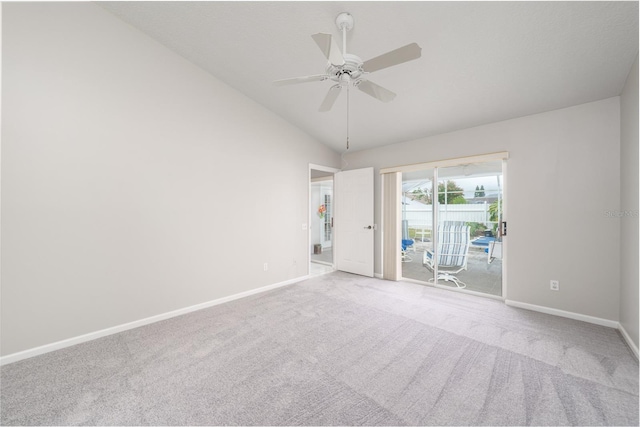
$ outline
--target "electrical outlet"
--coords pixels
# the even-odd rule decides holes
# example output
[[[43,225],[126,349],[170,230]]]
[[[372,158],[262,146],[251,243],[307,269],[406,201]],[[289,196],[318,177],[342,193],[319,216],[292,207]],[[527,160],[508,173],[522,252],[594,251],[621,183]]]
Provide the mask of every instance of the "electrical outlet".
[[[268,263],[265,262],[263,268],[265,272],[268,271]]]
[[[550,283],[550,289],[555,291],[559,291],[559,281],[557,280],[551,280]]]

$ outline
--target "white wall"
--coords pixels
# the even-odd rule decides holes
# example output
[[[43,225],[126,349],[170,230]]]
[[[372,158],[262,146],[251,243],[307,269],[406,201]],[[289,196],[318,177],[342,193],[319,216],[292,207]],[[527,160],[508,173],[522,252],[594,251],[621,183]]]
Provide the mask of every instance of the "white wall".
[[[339,155],[92,3],[5,3],[3,8],[2,187],[2,356],[308,274],[307,233],[301,225],[308,222],[308,163],[339,166]],[[263,272],[263,262],[269,262],[269,272]]]
[[[639,201],[639,135],[638,131],[639,121],[639,116],[638,56],[636,59],[628,77],[621,96],[621,159],[620,163],[621,175],[621,216],[618,220],[621,228],[621,281],[620,322],[638,348],[639,342],[639,250],[638,238],[639,234],[638,219]]]
[[[374,166],[377,170],[381,168],[504,151],[509,151],[506,200],[508,211],[508,245],[509,250],[507,299],[618,321],[620,278],[620,228],[618,222],[606,216],[605,211],[618,210],[620,205],[620,152],[619,97],[605,100],[379,148],[351,153],[346,157],[350,168]],[[380,179],[376,176],[376,222],[380,225]],[[376,273],[381,273],[380,236],[380,230],[376,234]],[[560,280],[560,292],[549,291],[549,279]],[[545,207],[535,213],[530,208],[533,204]]]

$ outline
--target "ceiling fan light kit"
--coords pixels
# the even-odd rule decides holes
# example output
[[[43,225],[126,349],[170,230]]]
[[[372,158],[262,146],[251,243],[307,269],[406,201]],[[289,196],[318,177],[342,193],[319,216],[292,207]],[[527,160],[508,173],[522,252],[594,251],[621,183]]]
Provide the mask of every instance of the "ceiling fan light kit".
[[[365,61],[353,54],[347,53],[346,38],[346,32],[351,30],[354,25],[353,15],[343,11],[336,18],[336,25],[342,34],[342,52],[331,34],[319,33],[311,36],[328,61],[324,74],[306,76],[274,81],[275,85],[285,85],[330,80],[336,83],[329,88],[328,92],[320,106],[319,111],[324,112],[330,111],[344,86],[347,90],[347,99],[349,86],[353,86],[366,94],[383,102],[391,102],[397,94],[376,84],[364,77],[375,71],[393,66],[419,58],[421,54],[421,48],[415,42]],[[348,107],[347,109],[347,123],[348,121]]]

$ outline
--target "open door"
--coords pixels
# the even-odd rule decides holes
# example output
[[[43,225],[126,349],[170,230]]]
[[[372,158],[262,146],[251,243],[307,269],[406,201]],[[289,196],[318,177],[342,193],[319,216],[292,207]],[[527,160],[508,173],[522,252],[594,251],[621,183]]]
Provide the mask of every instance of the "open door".
[[[335,193],[335,237],[334,243],[335,247],[334,260],[336,269],[347,272],[370,277],[374,276],[374,172],[373,168],[365,168],[335,173],[334,177]]]

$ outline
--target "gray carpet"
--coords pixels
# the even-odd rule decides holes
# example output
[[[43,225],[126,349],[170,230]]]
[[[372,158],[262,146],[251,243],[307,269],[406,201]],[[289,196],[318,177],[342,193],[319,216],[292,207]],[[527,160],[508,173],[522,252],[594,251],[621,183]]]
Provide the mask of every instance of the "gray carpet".
[[[396,283],[335,272],[296,284],[1,367],[1,424],[56,425],[66,424],[119,425],[638,425],[638,364],[616,330],[505,306],[502,302],[409,283]]]

